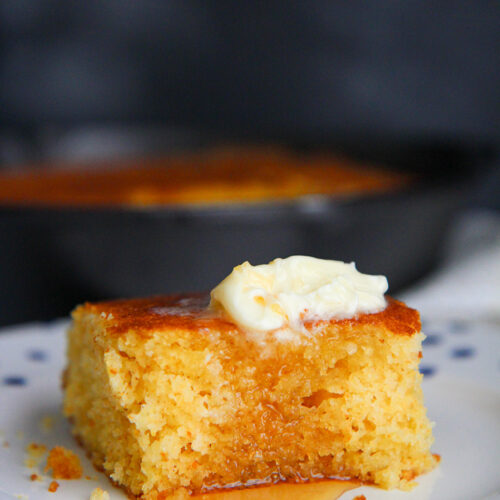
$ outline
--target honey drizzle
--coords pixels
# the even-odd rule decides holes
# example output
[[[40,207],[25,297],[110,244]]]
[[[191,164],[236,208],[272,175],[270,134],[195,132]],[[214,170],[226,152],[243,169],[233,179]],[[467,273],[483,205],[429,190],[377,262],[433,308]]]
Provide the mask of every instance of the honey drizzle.
[[[335,479],[325,479],[316,481],[300,483],[281,482],[270,486],[258,486],[240,489],[220,490],[215,490],[208,493],[195,494],[193,498],[197,500],[282,500],[286,499],[303,500],[335,500],[340,498],[342,494],[362,485],[359,482]]]

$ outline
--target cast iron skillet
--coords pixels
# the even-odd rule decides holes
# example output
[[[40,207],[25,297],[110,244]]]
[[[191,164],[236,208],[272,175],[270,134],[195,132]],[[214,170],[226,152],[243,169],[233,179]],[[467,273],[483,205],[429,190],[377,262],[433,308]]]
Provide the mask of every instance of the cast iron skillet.
[[[466,188],[473,177],[470,168],[462,168],[463,156],[454,151],[436,156],[438,164],[433,167],[429,151],[421,148],[411,154],[412,162],[424,157],[422,181],[403,191],[344,199],[325,196],[304,197],[291,202],[201,208],[147,208],[127,207],[101,208],[46,208],[0,207],[1,252],[0,271],[4,285],[0,293],[0,320],[3,324],[64,315],[78,302],[113,297],[138,296],[182,291],[211,289],[236,265],[247,259],[254,264],[267,262],[276,257],[298,254],[355,262],[362,272],[387,275],[392,293],[421,277],[438,261],[445,231],[465,198]]]

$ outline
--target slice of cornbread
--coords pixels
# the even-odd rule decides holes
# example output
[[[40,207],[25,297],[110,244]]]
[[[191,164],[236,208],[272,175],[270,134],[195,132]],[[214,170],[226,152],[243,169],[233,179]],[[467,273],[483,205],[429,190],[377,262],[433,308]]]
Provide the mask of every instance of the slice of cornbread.
[[[64,413],[74,422],[74,433],[89,453],[95,465],[131,493],[143,499],[159,499],[182,487],[191,493],[218,487],[329,477],[354,478],[386,488],[406,488],[415,476],[432,468],[436,462],[429,450],[433,439],[423,403],[418,367],[423,337],[418,312],[391,298],[384,312],[363,314],[351,319],[307,322],[299,340],[284,342],[273,337],[257,340],[245,334],[235,324],[206,309],[209,295],[178,295],[145,299],[122,300],[82,305],[73,312],[74,321],[68,333],[68,364],[65,379]]]

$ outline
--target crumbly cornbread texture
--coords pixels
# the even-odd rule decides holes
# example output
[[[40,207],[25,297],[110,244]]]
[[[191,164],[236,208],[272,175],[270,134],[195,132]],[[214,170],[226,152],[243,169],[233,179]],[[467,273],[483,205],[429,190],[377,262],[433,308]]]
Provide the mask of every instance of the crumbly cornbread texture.
[[[68,364],[65,379],[64,413],[74,422],[74,433],[88,451],[95,465],[134,495],[147,499],[164,498],[180,487],[197,493],[211,488],[327,477],[354,478],[386,488],[407,488],[415,476],[432,468],[436,461],[429,451],[433,438],[423,403],[418,368],[423,336],[417,312],[390,298],[386,310],[349,319],[307,323],[298,342],[277,341],[274,336],[258,341],[237,328],[233,323],[206,310],[208,295],[179,295],[175,296],[115,301],[82,305],[73,312],[74,321],[68,333]]]

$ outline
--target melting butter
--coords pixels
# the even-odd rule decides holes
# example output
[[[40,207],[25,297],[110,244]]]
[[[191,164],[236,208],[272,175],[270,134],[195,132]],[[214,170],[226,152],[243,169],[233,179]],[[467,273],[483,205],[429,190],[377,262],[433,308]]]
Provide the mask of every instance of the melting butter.
[[[387,307],[384,295],[388,288],[387,279],[383,276],[378,276],[363,274],[356,270],[355,264],[332,260],[326,260],[305,256],[293,256],[283,259],[276,259],[268,264],[253,266],[248,262],[239,265],[218,285],[211,292],[211,307],[223,310],[236,324],[245,329],[260,332],[289,328],[298,328],[304,321],[318,319],[338,319],[351,318],[358,314],[379,312]]]

